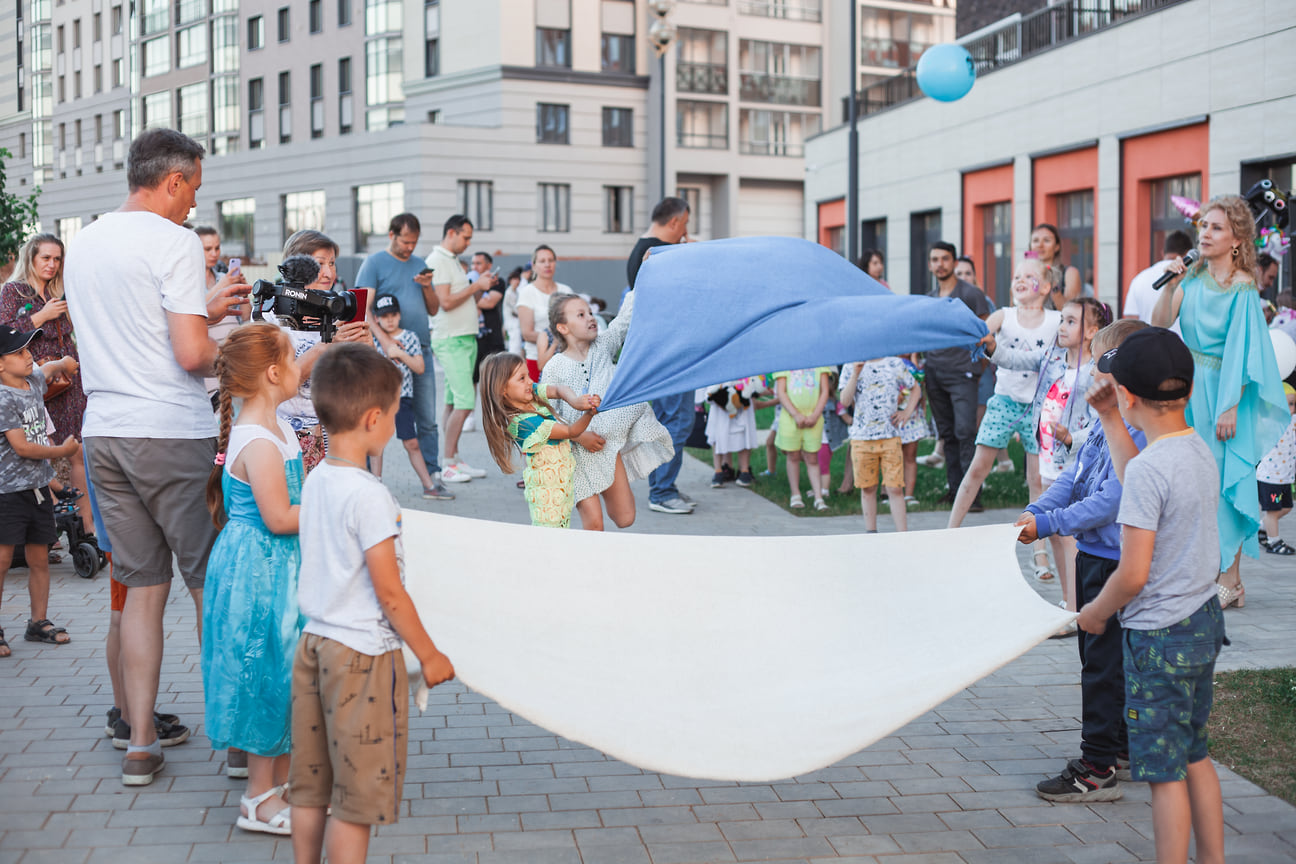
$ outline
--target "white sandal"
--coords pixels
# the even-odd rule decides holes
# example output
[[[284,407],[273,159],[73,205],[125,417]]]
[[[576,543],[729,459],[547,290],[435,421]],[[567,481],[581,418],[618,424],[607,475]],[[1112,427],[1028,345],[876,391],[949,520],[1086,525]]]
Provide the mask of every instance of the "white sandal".
[[[1049,564],[1048,552],[1044,551],[1038,551],[1033,553],[1033,560],[1037,561],[1039,555],[1045,555],[1045,564],[1034,563],[1034,577],[1039,581],[1051,581],[1056,577]]]
[[[799,494],[793,494],[790,498],[790,508],[795,509],[804,509],[805,505],[802,496]]]
[[[284,794],[287,784],[273,787],[264,793],[254,798],[241,797],[241,806],[247,810],[248,816],[240,815],[236,823],[237,827],[246,831],[286,836],[291,834],[290,807],[284,807],[266,821],[261,821],[258,816],[259,806],[271,797]]]

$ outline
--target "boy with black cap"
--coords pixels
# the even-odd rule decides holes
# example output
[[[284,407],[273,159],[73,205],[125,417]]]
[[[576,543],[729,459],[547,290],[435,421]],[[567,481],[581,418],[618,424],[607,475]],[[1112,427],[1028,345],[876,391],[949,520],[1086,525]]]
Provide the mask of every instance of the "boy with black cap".
[[[373,303],[374,316],[380,329],[393,339],[396,346],[389,355],[375,336],[374,345],[379,353],[389,357],[401,373],[400,403],[395,420],[396,435],[406,449],[412,465],[422,484],[424,499],[435,499],[439,497],[427,468],[418,439],[414,402],[413,375],[425,373],[426,364],[417,334],[400,327],[401,313],[398,297],[389,293],[380,293],[375,296]],[[382,475],[382,456],[370,459],[373,472],[380,479]]]
[[[1123,527],[1120,564],[1096,599],[1081,608],[1077,625],[1088,633],[1102,633],[1110,616],[1118,610],[1124,633],[1125,708],[1133,779],[1150,782],[1158,862],[1186,862],[1191,830],[1196,834],[1197,862],[1224,862],[1222,798],[1218,777],[1208,755],[1206,726],[1212,703],[1214,665],[1226,635],[1216,586],[1218,540],[1215,514],[1219,501],[1218,474],[1211,451],[1186,421],[1184,414],[1195,370],[1190,352],[1178,336],[1163,328],[1146,328],[1102,356],[1097,367],[1116,380],[1097,382],[1086,396],[1099,415],[1124,492],[1117,520]],[[1139,453],[1121,417],[1146,434],[1148,444]]]
[[[49,444],[44,400],[49,375],[73,376],[79,368],[76,360],[68,356],[36,366],[27,345],[43,331],[22,332],[6,324],[0,327],[0,440],[0,596],[16,545],[24,545],[29,570],[28,585],[32,617],[27,621],[25,640],[59,645],[70,641],[65,628],[56,627],[48,618],[49,580],[48,546],[57,539],[52,493],[48,485],[55,475],[49,460],[66,457],[79,458],[80,444],[72,434],[59,445]],[[0,658],[12,653],[0,628]]]

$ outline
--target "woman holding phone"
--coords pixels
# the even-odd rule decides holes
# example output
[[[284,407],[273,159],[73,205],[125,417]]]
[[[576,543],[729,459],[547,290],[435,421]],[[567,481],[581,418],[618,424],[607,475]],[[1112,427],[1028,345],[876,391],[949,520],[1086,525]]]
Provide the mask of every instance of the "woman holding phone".
[[[293,342],[302,380],[297,395],[281,404],[278,409],[278,414],[288,421],[296,433],[302,450],[305,470],[309,472],[321,461],[325,454],[322,429],[310,398],[310,375],[315,363],[331,344],[343,342],[368,342],[371,338],[368,324],[362,315],[367,303],[363,297],[358,297],[359,319],[339,325],[331,343],[322,343],[320,332],[286,329]],[[332,290],[337,279],[336,260],[340,250],[336,243],[320,231],[304,229],[291,235],[283,248],[284,258],[294,255],[310,255],[320,267],[317,280],[306,288],[323,291]],[[266,313],[267,319],[273,319],[272,314]]]

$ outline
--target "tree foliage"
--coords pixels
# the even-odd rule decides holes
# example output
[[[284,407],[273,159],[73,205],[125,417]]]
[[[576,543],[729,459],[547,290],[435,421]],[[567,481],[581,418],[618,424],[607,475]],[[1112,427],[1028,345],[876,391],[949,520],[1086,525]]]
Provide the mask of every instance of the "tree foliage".
[[[6,162],[12,155],[6,148],[0,148],[0,265],[14,259],[26,237],[33,229],[37,221],[37,199],[40,191],[37,186],[31,195],[24,197],[6,191]]]

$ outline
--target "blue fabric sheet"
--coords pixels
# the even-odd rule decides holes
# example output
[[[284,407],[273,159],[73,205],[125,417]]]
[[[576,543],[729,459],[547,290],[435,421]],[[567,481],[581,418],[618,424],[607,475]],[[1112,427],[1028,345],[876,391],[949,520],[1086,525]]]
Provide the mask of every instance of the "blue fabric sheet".
[[[897,296],[826,247],[801,239],[784,237],[747,237],[654,248],[636,278],[635,313],[615,374],[602,400],[601,411],[739,378],[782,370],[841,364],[897,354],[961,346],[973,352],[987,328],[962,301],[921,296]]]

